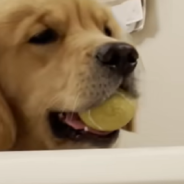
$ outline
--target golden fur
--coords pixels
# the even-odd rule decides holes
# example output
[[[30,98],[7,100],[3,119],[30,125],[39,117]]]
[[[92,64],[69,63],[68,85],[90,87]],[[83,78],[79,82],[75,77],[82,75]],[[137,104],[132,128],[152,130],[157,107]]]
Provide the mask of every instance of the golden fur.
[[[89,96],[93,91],[87,84],[95,79],[90,78],[92,58],[96,48],[104,43],[111,42],[115,42],[125,38],[118,25],[113,18],[110,11],[103,5],[91,0],[2,0],[0,4],[0,91],[0,150],[31,150],[52,149],[73,148],[90,147],[90,145],[78,143],[79,144],[64,140],[60,141],[53,137],[49,129],[46,116],[47,109],[59,109],[68,111],[79,110],[88,105]],[[46,29],[46,27],[52,28],[60,35],[60,39],[55,43],[43,46],[30,45],[28,41],[32,36]],[[106,36],[103,32],[103,27],[105,24],[109,26],[113,33],[113,37]]]

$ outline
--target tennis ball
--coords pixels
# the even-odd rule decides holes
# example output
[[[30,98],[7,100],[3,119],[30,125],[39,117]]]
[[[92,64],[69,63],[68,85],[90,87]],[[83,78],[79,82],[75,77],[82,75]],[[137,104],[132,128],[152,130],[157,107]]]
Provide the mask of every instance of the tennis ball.
[[[133,118],[135,114],[136,108],[136,103],[135,99],[133,99],[124,92],[122,91],[118,91],[106,101],[99,106],[91,109],[86,112],[80,113],[79,115],[83,122],[88,126],[93,129],[101,131],[112,131],[117,130],[127,125]]]

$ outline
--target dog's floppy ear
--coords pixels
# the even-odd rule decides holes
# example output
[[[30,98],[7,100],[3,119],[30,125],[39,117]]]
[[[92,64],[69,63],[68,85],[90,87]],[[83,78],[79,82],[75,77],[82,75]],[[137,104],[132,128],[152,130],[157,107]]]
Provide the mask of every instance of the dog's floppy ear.
[[[16,133],[15,122],[13,116],[9,107],[1,92],[0,93],[0,151],[3,151],[10,150],[13,146],[16,139]]]

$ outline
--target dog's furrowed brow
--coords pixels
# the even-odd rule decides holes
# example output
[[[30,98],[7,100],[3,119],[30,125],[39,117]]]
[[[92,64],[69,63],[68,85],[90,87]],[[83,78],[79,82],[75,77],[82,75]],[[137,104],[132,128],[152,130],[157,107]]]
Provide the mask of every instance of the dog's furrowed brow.
[[[28,6],[24,6],[22,7],[17,8],[19,9],[15,9],[8,13],[8,15],[7,15],[5,20],[4,23],[10,24],[14,23],[18,23],[27,18],[35,14],[36,13],[32,7]]]
[[[23,34],[24,34],[25,30],[31,22],[34,22],[35,18],[33,9],[27,8],[28,7],[24,8],[15,9],[6,14],[2,15],[5,17],[0,20],[0,30],[1,28],[0,36],[1,44],[8,45],[14,45],[21,39]],[[8,37],[10,39],[5,39]]]
[[[30,11],[26,11],[21,10],[23,11],[17,11],[9,16],[7,20],[4,24],[7,30],[13,30],[13,34],[12,44],[15,45],[23,41],[26,34],[35,23],[36,25],[36,21],[44,15],[41,13],[35,14],[34,12]],[[3,23],[0,24],[3,25]]]

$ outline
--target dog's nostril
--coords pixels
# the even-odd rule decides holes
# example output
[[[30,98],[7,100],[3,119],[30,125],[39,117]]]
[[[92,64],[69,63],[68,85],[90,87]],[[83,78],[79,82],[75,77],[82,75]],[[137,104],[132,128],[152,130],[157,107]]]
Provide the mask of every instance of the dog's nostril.
[[[127,64],[134,65],[136,64],[139,56],[138,57],[138,53],[134,47],[128,44],[124,43],[123,43],[118,47],[120,47],[119,50],[119,54],[122,60],[122,62],[126,62]]]
[[[136,62],[136,60],[134,56],[130,53],[128,56],[128,60],[131,64]]]
[[[127,61],[131,64],[132,64],[136,63],[139,56],[138,55],[137,51],[135,50],[136,49],[131,46],[127,44],[124,48],[125,56],[126,58],[127,56]]]
[[[137,60],[138,58],[134,53],[130,53],[129,55],[128,53],[127,60],[131,66],[135,66],[137,64]]]

